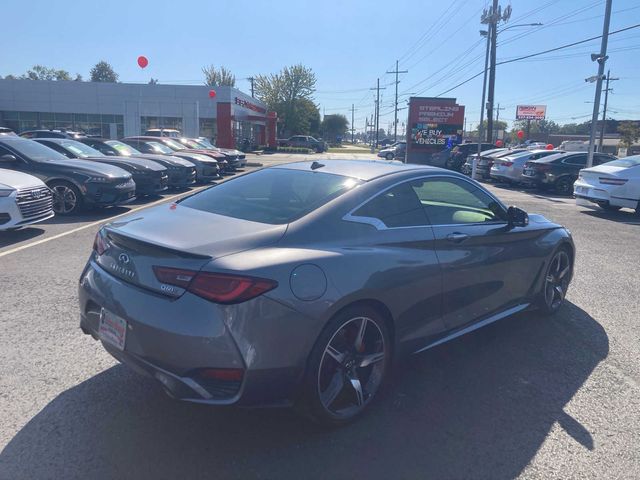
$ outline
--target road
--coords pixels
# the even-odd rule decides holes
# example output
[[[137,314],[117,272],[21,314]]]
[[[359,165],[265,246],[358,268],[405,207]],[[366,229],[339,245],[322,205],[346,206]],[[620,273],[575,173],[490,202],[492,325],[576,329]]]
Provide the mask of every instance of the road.
[[[640,219],[630,212],[602,213],[577,207],[571,199],[489,186],[503,201],[546,216],[569,227],[577,245],[576,271],[566,304],[553,319],[526,312],[414,357],[393,371],[389,384],[367,415],[347,427],[331,431],[308,423],[288,410],[221,409],[175,402],[164,395],[152,380],[140,377],[114,360],[78,328],[77,283],[99,225],[114,215],[145,206],[140,204],[76,218],[56,219],[26,230],[0,235],[0,479],[226,478],[305,479],[321,478],[346,479],[577,478],[640,478],[640,251]],[[297,156],[261,156],[265,165],[301,158]],[[315,158],[343,158],[338,153]]]

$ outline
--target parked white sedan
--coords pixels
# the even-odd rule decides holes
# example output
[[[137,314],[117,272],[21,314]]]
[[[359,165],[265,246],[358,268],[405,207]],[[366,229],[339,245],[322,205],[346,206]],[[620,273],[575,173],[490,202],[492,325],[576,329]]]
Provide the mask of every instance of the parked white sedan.
[[[577,204],[585,206],[596,204],[607,210],[618,210],[624,207],[635,209],[636,213],[640,215],[640,155],[636,155],[619,159],[590,168],[580,170],[578,179],[574,184],[574,193]]]
[[[33,176],[23,173],[10,170],[0,169],[0,231],[16,229],[54,217],[52,191],[39,179]]]

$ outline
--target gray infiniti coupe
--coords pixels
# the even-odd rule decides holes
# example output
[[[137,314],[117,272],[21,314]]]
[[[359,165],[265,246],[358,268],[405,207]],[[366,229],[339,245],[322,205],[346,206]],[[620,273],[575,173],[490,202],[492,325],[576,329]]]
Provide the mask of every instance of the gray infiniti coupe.
[[[90,258],[81,276],[79,289],[81,330],[101,341],[107,351],[122,362],[157,379],[172,397],[193,402],[221,405],[296,405],[317,421],[336,424],[347,422],[362,412],[374,398],[389,371],[392,358],[423,351],[525,309],[536,308],[547,315],[556,312],[562,304],[573,272],[574,246],[570,233],[560,225],[503,203],[477,183],[455,172],[432,167],[381,161],[345,161],[331,160],[285,164],[253,171],[187,197],[176,203],[157,206],[114,221],[98,231]]]

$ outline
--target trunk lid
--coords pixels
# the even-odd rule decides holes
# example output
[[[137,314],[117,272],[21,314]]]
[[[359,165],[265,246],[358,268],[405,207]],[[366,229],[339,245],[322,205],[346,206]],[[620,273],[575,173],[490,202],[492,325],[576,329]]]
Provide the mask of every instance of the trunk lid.
[[[194,271],[198,271],[215,258],[276,243],[285,233],[287,225],[270,225],[223,216],[173,204],[166,204],[140,212],[107,225],[101,232],[105,248],[102,254],[96,254],[96,262],[113,275],[129,283],[167,295],[177,297],[184,293],[184,289],[160,282],[154,272],[154,267],[166,267]]]

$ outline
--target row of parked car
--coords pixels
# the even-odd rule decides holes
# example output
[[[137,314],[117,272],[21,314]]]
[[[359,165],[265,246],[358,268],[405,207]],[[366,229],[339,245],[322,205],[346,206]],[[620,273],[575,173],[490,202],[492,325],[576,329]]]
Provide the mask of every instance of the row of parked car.
[[[479,177],[514,184],[521,184],[543,190],[550,190],[561,195],[572,195],[576,197],[578,203],[585,206],[597,205],[606,210],[618,210],[622,208],[632,208],[640,215],[640,156],[618,158],[609,154],[594,152],[593,166],[586,169],[588,153],[583,151],[572,151],[537,149],[530,150],[522,148],[508,149],[501,148],[483,151],[478,159],[477,154],[469,156],[463,168],[464,173],[471,174],[472,162],[477,159],[476,173]]]
[[[67,215],[77,213],[85,208],[112,206],[128,202],[137,197],[156,195],[168,189],[181,189],[197,183],[208,183],[245,166],[246,158],[243,152],[218,148],[203,138],[193,138],[156,136],[154,131],[144,132],[148,135],[127,137],[121,140],[114,140],[90,137],[74,132],[54,130],[33,130],[17,135],[9,131],[0,132],[0,230],[14,229],[45,220],[56,214]]]

